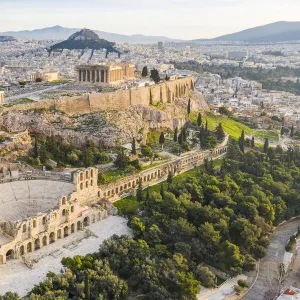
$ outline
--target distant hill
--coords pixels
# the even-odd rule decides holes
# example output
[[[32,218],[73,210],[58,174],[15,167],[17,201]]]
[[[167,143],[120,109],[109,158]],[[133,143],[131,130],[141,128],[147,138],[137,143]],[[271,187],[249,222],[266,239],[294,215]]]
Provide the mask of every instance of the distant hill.
[[[8,32],[0,33],[0,35],[8,36],[12,36],[18,38],[24,39],[45,40],[65,40],[71,35],[81,30],[77,28],[67,28],[59,26],[55,26],[53,27],[43,28],[30,31],[27,30],[23,31],[18,31],[14,32],[12,31]],[[126,35],[111,33],[106,32],[102,31],[93,30],[100,38],[119,43],[121,42],[140,43],[156,43],[159,41],[167,42],[165,41],[180,41],[176,40],[166,37],[162,36],[149,36],[137,34],[131,35]]]
[[[73,34],[66,40],[62,42],[56,44],[50,47],[50,51],[62,49],[67,49],[71,50],[78,49],[85,49],[87,48],[96,50],[105,48],[108,52],[114,52],[119,53],[119,51],[114,48],[115,43],[110,42],[104,39],[100,39],[98,35],[91,30],[87,29],[83,29]]]
[[[279,22],[273,23],[257,27],[252,28],[235,33],[230,34],[221,36],[210,40],[211,41],[232,41],[255,42],[279,42],[300,40],[300,22],[289,22],[281,21]],[[192,42],[199,42],[204,41],[200,39],[199,40],[195,40]]]
[[[17,39],[11,36],[0,36],[0,42],[10,42],[18,40]]]

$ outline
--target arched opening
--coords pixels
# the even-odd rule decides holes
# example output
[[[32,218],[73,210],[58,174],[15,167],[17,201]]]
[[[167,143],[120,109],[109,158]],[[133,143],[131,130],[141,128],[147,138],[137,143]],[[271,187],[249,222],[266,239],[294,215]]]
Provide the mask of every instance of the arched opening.
[[[64,237],[67,237],[69,234],[69,227],[67,226],[65,227],[64,228]]]
[[[47,224],[46,223],[46,217],[43,217],[42,222],[43,225]]]
[[[92,219],[92,223],[95,223],[95,216],[93,214]]]
[[[33,227],[36,228],[36,220],[33,220]]]
[[[66,211],[67,210],[63,209],[62,214],[62,216],[66,216]]]
[[[86,217],[84,219],[84,227],[90,226],[89,225],[89,219],[90,218]]]
[[[6,261],[12,260],[14,257],[14,251],[13,250],[9,250],[8,252],[7,250],[6,257]]]
[[[3,264],[3,255],[0,255],[0,265]]]
[[[81,222],[79,220],[77,223],[77,231],[81,230]]]
[[[32,244],[30,241],[27,245],[27,253],[33,252],[32,251]]]
[[[23,244],[20,248],[20,256],[23,256],[25,253],[24,245]]]
[[[65,205],[66,203],[66,198],[64,196],[62,199],[62,205]]]
[[[71,233],[74,233],[75,231],[75,225],[73,223],[71,226]]]
[[[80,173],[80,181],[84,180],[83,179],[83,175],[84,174]]]
[[[40,248],[40,239],[36,239],[34,243],[34,246],[35,250],[39,250]]]
[[[93,177],[93,168],[91,171],[91,177]]]
[[[82,191],[83,187],[83,183],[80,184],[80,188]]]
[[[27,232],[26,231],[26,224],[24,224],[23,227],[23,233]]]
[[[42,242],[43,246],[47,246],[47,236],[44,236]]]
[[[55,233],[53,232],[51,232],[49,238],[49,243],[51,244],[55,242]]]
[[[89,184],[87,180],[86,183],[86,188],[88,188]]]
[[[57,232],[57,239],[61,239],[61,230],[60,228]]]

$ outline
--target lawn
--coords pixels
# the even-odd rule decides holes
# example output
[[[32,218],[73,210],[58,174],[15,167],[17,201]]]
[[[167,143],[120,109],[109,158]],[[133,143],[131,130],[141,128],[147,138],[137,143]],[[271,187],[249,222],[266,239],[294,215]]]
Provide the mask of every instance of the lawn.
[[[245,125],[241,123],[231,119],[225,116],[215,115],[211,113],[205,113],[207,114],[202,116],[203,123],[208,122],[208,128],[211,130],[215,130],[219,123],[222,123],[222,126],[225,131],[236,140],[240,137],[242,130],[244,130],[245,134],[259,138],[266,138],[278,140],[278,135],[276,131],[270,131],[272,130],[264,131],[260,131],[253,129],[252,129]],[[198,114],[197,113],[193,113],[190,115],[190,119],[192,122],[196,122]]]

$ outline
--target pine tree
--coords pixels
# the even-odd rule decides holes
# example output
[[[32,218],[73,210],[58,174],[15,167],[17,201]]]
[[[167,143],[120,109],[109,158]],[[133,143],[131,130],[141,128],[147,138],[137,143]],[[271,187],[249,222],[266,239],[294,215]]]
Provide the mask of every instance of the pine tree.
[[[264,153],[267,154],[268,152],[269,147],[269,143],[268,138],[266,138],[264,144]]]
[[[255,141],[254,137],[252,137],[251,142],[251,148],[254,148],[255,146]]]
[[[162,149],[162,151],[164,146],[165,140],[164,133],[163,132],[160,134],[159,143],[161,145]]]
[[[227,156],[229,159],[238,160],[239,158],[240,153],[240,149],[238,144],[234,139],[230,139],[229,143],[228,144]]]
[[[294,126],[292,126],[291,129],[290,137],[293,137],[294,135]]]
[[[219,123],[219,126],[218,124],[216,131],[217,137],[220,141],[221,140],[225,137],[225,133],[224,131],[221,123]]]
[[[143,202],[143,189],[142,180],[140,177],[137,190],[136,194],[136,198],[138,202]]]
[[[173,138],[174,142],[177,142],[178,140],[178,127],[176,127],[174,133],[174,137]]]
[[[169,172],[168,174],[167,181],[169,185],[172,184],[173,180],[173,176],[172,172]]]
[[[133,136],[132,143],[132,148],[131,153],[134,155],[136,155],[136,144],[135,139]]]
[[[191,111],[191,101],[189,97],[189,99],[187,109],[188,117],[190,115]]]
[[[200,112],[199,111],[197,121],[197,125],[200,127],[202,123],[202,116]]]

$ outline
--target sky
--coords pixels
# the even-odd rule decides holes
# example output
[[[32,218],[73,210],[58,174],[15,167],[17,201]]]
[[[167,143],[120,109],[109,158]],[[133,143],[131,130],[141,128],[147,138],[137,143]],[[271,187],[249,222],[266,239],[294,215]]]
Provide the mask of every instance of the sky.
[[[300,21],[300,0],[294,0],[49,0],[0,0],[0,9],[1,15],[0,32],[10,31],[29,30],[58,25],[73,28],[85,28],[123,34],[135,34],[156,35],[182,39],[211,38],[253,27],[279,21]]]

